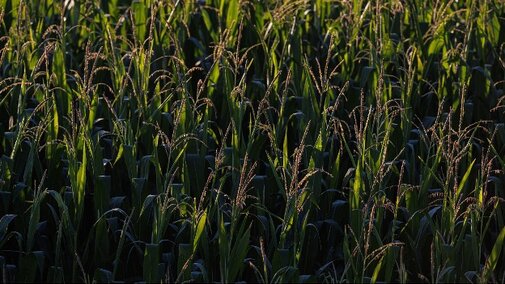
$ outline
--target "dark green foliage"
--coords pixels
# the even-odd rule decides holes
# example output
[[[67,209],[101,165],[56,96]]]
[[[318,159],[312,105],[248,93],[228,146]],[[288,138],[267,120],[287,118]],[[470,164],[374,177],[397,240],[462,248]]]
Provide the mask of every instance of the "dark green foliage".
[[[187,281],[208,282],[503,282],[505,278],[505,207],[505,97],[505,4],[499,0],[466,1],[382,0],[304,0],[106,1],[0,0],[0,273],[3,282],[183,282]]]

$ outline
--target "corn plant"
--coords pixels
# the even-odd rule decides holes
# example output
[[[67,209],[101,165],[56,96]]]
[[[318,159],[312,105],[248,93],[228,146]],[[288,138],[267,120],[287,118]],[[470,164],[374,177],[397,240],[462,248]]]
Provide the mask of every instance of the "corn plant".
[[[499,0],[468,1],[376,0],[298,0],[294,1],[210,0],[189,1],[131,0],[92,1],[0,0],[0,276],[3,282],[304,282],[505,282],[505,210],[504,205],[505,171],[505,4]]]

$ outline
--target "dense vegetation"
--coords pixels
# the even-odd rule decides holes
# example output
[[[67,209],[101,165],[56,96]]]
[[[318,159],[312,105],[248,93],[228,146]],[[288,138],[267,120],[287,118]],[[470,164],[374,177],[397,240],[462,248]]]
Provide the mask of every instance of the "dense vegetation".
[[[46,0],[0,0],[0,267],[2,282],[19,281],[124,281],[173,282],[193,281],[310,282],[392,282],[505,282],[505,201],[505,4],[500,0],[297,0],[203,0],[199,1],[111,0],[66,1]]]

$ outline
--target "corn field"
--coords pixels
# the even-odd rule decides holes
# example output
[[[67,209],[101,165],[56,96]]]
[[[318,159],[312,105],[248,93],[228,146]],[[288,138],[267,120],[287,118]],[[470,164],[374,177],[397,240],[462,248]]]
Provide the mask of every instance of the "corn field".
[[[0,282],[258,282],[262,283],[411,282],[505,283],[505,2],[501,0],[95,0],[0,0]]]

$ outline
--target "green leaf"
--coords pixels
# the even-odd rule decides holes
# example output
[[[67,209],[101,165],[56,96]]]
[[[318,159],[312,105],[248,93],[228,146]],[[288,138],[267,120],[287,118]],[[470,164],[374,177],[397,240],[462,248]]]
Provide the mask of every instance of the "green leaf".
[[[274,254],[272,262],[272,273],[276,273],[282,269],[289,266],[292,255],[291,251],[289,249],[277,248]]]
[[[35,235],[37,226],[39,224],[40,218],[40,208],[41,202],[44,197],[46,192],[42,192],[39,194],[37,194],[34,198],[32,206],[31,206],[29,223],[28,228],[27,237],[26,248],[27,252],[29,252],[33,249]]]
[[[93,96],[90,107],[88,115],[88,130],[91,132],[93,129],[97,112],[99,96],[98,97],[98,93],[95,93]]]
[[[219,213],[218,216],[218,242],[219,248],[220,266],[221,278],[227,280],[228,276],[227,278],[228,268],[227,269],[228,262],[229,242],[223,218],[222,213]]]
[[[486,261],[486,263],[483,270],[481,280],[482,283],[488,283],[492,272],[494,271],[498,262],[501,252],[502,252],[503,244],[505,237],[505,228],[502,228],[501,232],[497,238],[490,255]]]
[[[364,184],[362,183],[361,170],[362,172],[361,166],[362,162],[358,162],[358,166],[355,171],[355,178],[354,176],[352,191],[351,196],[351,200],[350,204],[351,206],[351,210],[356,210],[360,208],[360,194],[364,187]]]
[[[195,236],[193,242],[193,253],[195,253],[198,246],[198,243],[203,232],[204,232],[207,216],[207,211],[205,210],[202,215],[201,215],[196,228]]]
[[[226,28],[232,28],[232,24],[237,22],[240,9],[239,1],[237,0],[231,0],[229,1],[228,2],[227,12],[226,21]]]
[[[288,140],[288,127],[286,127],[284,135],[283,144],[282,156],[282,160],[283,168],[286,169],[288,168],[289,157]]]
[[[123,145],[121,144],[119,147],[118,153],[117,153],[115,161],[114,159],[114,163],[115,165],[118,161],[119,160],[120,160],[123,155],[124,149]]]
[[[179,278],[182,277],[180,280],[185,281],[189,280],[191,276],[191,265],[186,263],[191,260],[190,259],[192,254],[192,248],[191,244],[180,243],[178,247],[179,250],[177,266],[177,270],[180,275],[177,277],[179,282]],[[186,267],[184,266],[187,265]]]
[[[490,20],[488,20],[488,24],[486,26],[487,37],[490,43],[495,47],[499,44],[499,40],[501,27],[498,17],[494,11],[490,13]]]
[[[462,190],[465,186],[467,182],[474,164],[475,163],[475,159],[474,159],[466,171],[462,179],[459,184],[458,188],[457,189],[455,197],[458,198],[459,198],[460,195]]]
[[[143,268],[143,272],[144,280],[151,283],[160,282],[159,265],[159,257],[160,255],[159,244],[146,244],[144,255]]]
[[[146,33],[147,27],[147,7],[146,0],[136,0],[132,2],[132,10],[134,17],[134,21],[136,32],[137,40],[142,43],[144,41]]]
[[[87,158],[86,147],[86,143],[85,141],[83,146],[82,153],[82,162],[77,173],[77,182],[74,194],[76,194],[77,200],[77,220],[80,220],[84,209],[84,201],[86,182],[86,176]]]
[[[109,241],[107,230],[108,230],[107,225],[105,218],[100,218],[97,222],[95,230],[95,249],[94,247],[95,253],[95,263],[99,265],[105,265],[108,263],[110,250]]]
[[[15,219],[17,215],[13,214],[7,214],[3,216],[2,217],[0,220],[0,241],[2,241],[7,233],[9,224]]]
[[[243,262],[246,256],[249,249],[250,227],[249,227],[239,240],[235,243],[233,248],[231,252],[230,260],[229,264],[230,264],[229,268],[228,281],[232,282],[236,281],[237,276],[244,266]]]
[[[439,53],[444,45],[444,40],[443,36],[436,35],[432,40],[428,48],[428,55],[431,56],[432,56]]]

